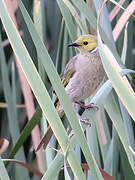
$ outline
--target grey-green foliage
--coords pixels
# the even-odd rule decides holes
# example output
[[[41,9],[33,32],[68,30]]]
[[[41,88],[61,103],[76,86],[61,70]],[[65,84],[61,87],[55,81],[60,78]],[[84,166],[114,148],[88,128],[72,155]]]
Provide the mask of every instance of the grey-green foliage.
[[[38,118],[42,120],[41,127],[45,124],[46,119],[50,124],[63,151],[57,153],[56,157],[52,160],[54,154],[52,149],[48,148],[45,154],[46,157],[52,153],[52,157],[47,159],[47,161],[43,160],[44,164],[48,168],[42,179],[64,179],[63,175],[58,176],[60,169],[64,165],[64,161],[69,163],[72,170],[71,179],[75,177],[78,179],[86,179],[80,166],[80,160],[84,162],[84,156],[86,160],[90,167],[87,179],[102,179],[101,174],[98,167],[102,168],[116,179],[135,179],[135,174],[134,158],[128,146],[134,147],[134,123],[132,118],[134,118],[134,103],[132,94],[122,80],[120,75],[108,61],[109,57],[105,53],[110,53],[104,46],[100,40],[100,36],[113,53],[115,59],[120,63],[120,57],[124,58],[127,53],[125,64],[127,68],[134,69],[133,56],[131,52],[134,47],[130,35],[134,33],[132,25],[133,21],[131,18],[127,31],[129,36],[124,42],[131,46],[123,46],[124,32],[121,39],[115,44],[112,38],[111,24],[109,20],[107,12],[113,8],[113,4],[109,3],[109,9],[105,9],[105,15],[101,22],[101,27],[97,26],[97,21],[92,8],[89,8],[83,0],[70,0],[79,16],[81,21],[85,24],[85,28],[89,31],[89,26],[99,31],[99,48],[104,66],[110,81],[102,83],[99,90],[95,96],[87,99],[85,103],[94,102],[101,108],[95,117],[96,110],[86,110],[82,115],[86,117],[90,117],[91,123],[91,127],[87,127],[86,125],[82,125],[83,129],[87,129],[88,133],[88,140],[87,142],[72,109],[69,101],[60,82],[60,79],[54,66],[55,64],[59,74],[61,73],[69,59],[75,54],[75,50],[71,49],[67,49],[67,44],[76,39],[79,33],[81,32],[77,23],[76,18],[72,16],[71,8],[70,10],[62,0],[53,1],[48,0],[40,1],[41,12],[36,12],[35,3],[33,9],[32,0],[30,4],[25,1],[26,9],[24,7],[21,0],[17,0],[24,19],[22,24],[23,33],[23,37],[26,47],[24,45],[10,19],[4,5],[4,0],[0,1],[0,16],[13,49],[18,58],[20,63],[37,100],[46,118],[41,118],[41,111],[37,110],[35,114],[20,136],[16,134],[18,124],[14,128],[13,118],[16,124],[21,117],[24,111],[20,110],[17,117],[15,105],[17,97],[16,93],[20,93],[18,81],[16,83],[16,72],[12,71],[11,66],[9,66],[9,72],[4,75],[6,66],[3,52],[0,53],[1,65],[1,72],[3,76],[3,83],[1,87],[0,92],[6,95],[6,100],[8,104],[8,115],[9,129],[14,147],[10,157],[13,157],[23,144],[22,138],[27,139],[34,126],[39,122]],[[48,77],[62,104],[69,122],[73,130],[72,134],[76,134],[70,140],[65,131],[51,100],[51,99],[45,87],[49,88],[48,83]],[[8,177],[6,170],[3,165],[2,160],[0,164],[3,171],[2,177]],[[30,12],[34,14],[34,26],[26,10]],[[126,69],[121,72],[122,76],[134,72]],[[123,55],[119,54],[116,47],[124,47]],[[59,147],[53,137],[51,145],[59,149]],[[99,1],[93,1],[97,11],[100,6]],[[17,176],[19,180],[28,176],[26,170],[21,177]],[[81,149],[84,155],[75,151],[76,146]],[[52,59],[51,59],[44,46],[43,41],[46,44]],[[1,120],[7,119],[4,113],[1,113]],[[31,149],[25,146],[25,151],[30,154]],[[112,29],[120,15],[118,15],[113,23]],[[34,163],[35,158],[31,156],[29,159]],[[65,176],[68,178],[67,170],[65,166]],[[6,56],[7,63],[9,63],[10,57]],[[21,149],[21,157],[25,158]],[[12,82],[10,86],[10,71]],[[115,89],[112,90],[112,84]],[[24,102],[20,99],[20,103]],[[24,170],[21,166],[20,170]],[[28,144],[32,142],[27,141]],[[44,127],[41,128],[45,131]],[[12,130],[16,127],[15,131]],[[122,88],[124,86],[124,92]],[[119,101],[118,94],[120,98]]]

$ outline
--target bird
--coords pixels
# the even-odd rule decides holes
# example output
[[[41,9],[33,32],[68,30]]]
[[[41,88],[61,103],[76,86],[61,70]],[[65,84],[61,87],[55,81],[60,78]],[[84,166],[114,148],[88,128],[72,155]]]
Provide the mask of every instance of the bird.
[[[102,62],[100,57],[98,48],[97,37],[93,35],[89,34],[85,34],[87,35],[82,35],[75,41],[69,44],[68,43],[68,47],[74,47],[78,49],[79,53],[70,59],[65,68],[62,79],[62,82],[65,88],[65,90],[75,110],[76,115],[79,120],[85,123],[87,123],[87,119],[86,118],[82,118],[76,110],[75,106],[79,103],[80,107],[86,108],[90,108],[94,107],[92,103],[88,105],[85,105],[80,102],[82,102],[90,96],[97,88],[102,81],[104,77],[105,73]],[[36,150],[37,152],[41,147],[43,143],[44,150],[45,149],[50,140],[51,136],[52,136],[53,132],[50,126],[49,126],[46,133],[41,140]],[[55,103],[55,106],[60,117],[61,118],[62,118],[64,114],[64,110],[62,108],[58,99],[57,99]]]

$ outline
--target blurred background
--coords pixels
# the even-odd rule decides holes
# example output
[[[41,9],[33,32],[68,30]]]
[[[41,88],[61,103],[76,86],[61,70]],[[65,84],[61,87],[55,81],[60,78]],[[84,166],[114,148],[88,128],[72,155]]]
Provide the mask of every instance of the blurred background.
[[[42,136],[46,131],[47,127],[47,122],[45,118],[37,107],[39,106],[18,62],[18,57],[15,56],[9,41],[2,23],[1,21],[0,26],[0,112],[0,140],[1,150],[4,146],[4,151],[0,151],[2,159],[9,159],[13,158],[26,163],[24,169],[23,164],[17,164],[13,162],[6,164],[6,169],[11,180],[22,180],[26,179],[36,180],[41,179],[44,173],[47,169],[51,169],[51,165],[57,153],[57,151],[49,147],[50,146],[59,149],[56,139],[53,137],[46,151],[39,150],[36,154],[34,150],[37,146]],[[21,0],[34,23],[34,26],[47,49],[59,75],[61,75],[67,62],[78,52],[74,49],[68,49],[67,44],[73,41],[83,33],[89,33],[97,35],[96,25],[97,23],[97,13],[101,5],[102,1],[90,0],[69,0]],[[112,90],[108,98],[100,109],[92,119],[93,121],[91,131],[86,133],[89,146],[99,167],[103,169],[117,180],[135,179],[135,175],[133,169],[134,166],[133,149],[135,150],[135,126],[132,118],[119,99],[114,90]],[[123,61],[119,62],[124,67],[135,70],[135,21],[133,16],[130,15],[134,13],[133,1],[127,0],[116,0],[127,11],[122,9],[110,1],[107,1],[101,20],[101,26],[109,40],[108,47],[115,46],[119,57],[125,53],[125,57]],[[33,41],[24,18],[16,0],[5,0],[7,10],[15,25],[41,77],[48,92],[51,86],[48,76],[40,60],[39,55]],[[86,163],[85,159],[79,145],[76,145],[75,150],[76,154],[82,164]],[[57,174],[55,178],[59,180],[68,179],[62,168]],[[87,167],[83,167],[86,175],[86,179],[95,180]],[[134,74],[127,77],[133,89],[135,83]],[[29,121],[33,121],[23,134],[21,134]],[[76,179],[69,167],[68,169],[71,179]],[[128,25],[125,33],[125,26],[128,20]],[[16,146],[15,145],[19,138],[22,138]],[[27,165],[32,166],[31,170]],[[130,161],[133,157],[133,163]],[[127,149],[131,146],[131,150]],[[123,53],[123,46],[125,50]],[[54,170],[52,169],[52,175]]]

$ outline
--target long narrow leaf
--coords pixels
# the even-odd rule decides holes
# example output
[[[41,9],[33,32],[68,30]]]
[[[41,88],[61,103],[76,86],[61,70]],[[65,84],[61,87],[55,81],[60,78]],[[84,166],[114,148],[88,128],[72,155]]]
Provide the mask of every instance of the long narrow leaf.
[[[36,47],[38,52],[39,53],[43,64],[54,88],[56,93],[57,94],[61,104],[64,109],[66,115],[69,121],[80,144],[83,152],[86,158],[86,160],[91,168],[91,170],[95,172],[94,175],[102,179],[101,173],[99,171],[94,158],[93,157],[91,153],[87,143],[85,139],[85,137],[83,133],[79,123],[72,108],[71,107],[71,102],[70,104],[69,99],[67,96],[56,71],[46,50],[44,47],[42,42],[36,32],[31,20],[28,15],[28,14],[20,0],[18,0],[20,8],[21,8],[22,12],[27,24],[29,30],[31,34]],[[44,57],[46,57],[46,61],[44,61]],[[64,96],[64,101],[63,99]],[[61,88],[61,92],[60,90]]]
[[[7,172],[3,162],[2,161],[2,160],[0,156],[0,179],[3,180],[10,180],[10,179]]]
[[[127,154],[128,159],[133,171],[135,172],[133,158],[133,156],[129,149],[130,144],[129,143],[128,136],[127,138],[126,132],[122,119],[119,108],[118,109],[118,105],[115,100],[112,94],[108,97],[108,98],[106,102],[106,103],[105,107],[108,114],[113,122],[114,125],[119,135],[121,141],[124,147],[125,151]]]
[[[20,133],[19,130],[19,125],[17,119],[15,106],[15,102],[12,98],[12,93],[10,85],[10,82],[8,76],[8,69],[6,63],[6,61],[3,48],[1,46],[0,49],[0,56],[2,59],[0,60],[2,76],[3,84],[5,99],[8,105],[7,111],[9,123],[9,127],[11,134],[12,141],[14,146]],[[16,158],[21,160],[25,161],[25,158],[23,149],[21,148],[19,152],[16,154]],[[21,169],[21,168],[17,166],[16,168],[18,169],[17,173],[19,174],[19,172],[23,172],[24,176],[23,177],[29,179],[28,175],[28,171],[25,169]],[[1,34],[0,36],[0,43],[1,41]],[[20,178],[21,180],[22,178],[22,177]]]
[[[113,85],[113,86],[121,100],[125,106],[129,113],[135,121],[134,107],[135,105],[135,97],[133,92],[127,85],[124,80],[121,76],[119,72],[117,67],[115,66],[117,65],[112,62],[115,61],[116,61],[113,55],[107,46],[103,44],[101,40],[100,35],[99,36],[99,45],[100,53],[104,66],[106,72]]]
[[[10,42],[15,53],[18,58],[19,56],[19,62],[27,78],[36,97],[46,117],[55,133],[56,136],[64,152],[66,151],[67,145],[69,142],[67,134],[57,113],[55,108],[41,79],[26,49],[15,27],[6,10],[6,8],[4,2],[5,1],[1,1],[0,4],[0,15],[1,19],[6,31]],[[85,179],[84,175],[77,159],[74,152],[73,153],[72,149],[68,155],[68,161],[75,175],[78,179]],[[60,127],[61,131],[58,131]],[[61,133],[63,134],[61,137]],[[58,76],[57,73],[56,76]]]
[[[65,20],[66,25],[69,32],[69,34],[73,42],[77,37],[76,32],[76,30],[75,23],[74,23],[71,15],[69,10],[64,3],[63,0],[57,0],[57,2],[61,11],[62,15]]]
[[[31,133],[32,129],[39,123],[42,117],[42,112],[40,108],[38,108],[31,119],[31,121],[30,119],[21,133],[18,140],[17,141],[13,149],[12,150],[12,151],[9,156],[8,159],[12,159],[15,155],[26,140]]]

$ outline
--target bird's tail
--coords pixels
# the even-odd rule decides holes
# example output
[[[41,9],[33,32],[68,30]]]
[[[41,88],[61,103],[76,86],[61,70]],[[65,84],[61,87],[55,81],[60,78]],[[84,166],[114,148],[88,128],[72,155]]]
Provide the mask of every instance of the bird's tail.
[[[38,146],[35,151],[36,153],[42,146],[43,144],[43,149],[45,150],[53,134],[53,132],[50,126],[49,125],[45,134],[42,138]],[[62,106],[61,106],[59,101],[55,104],[56,108],[56,109],[58,113],[60,118],[62,118],[64,116],[64,112]]]

